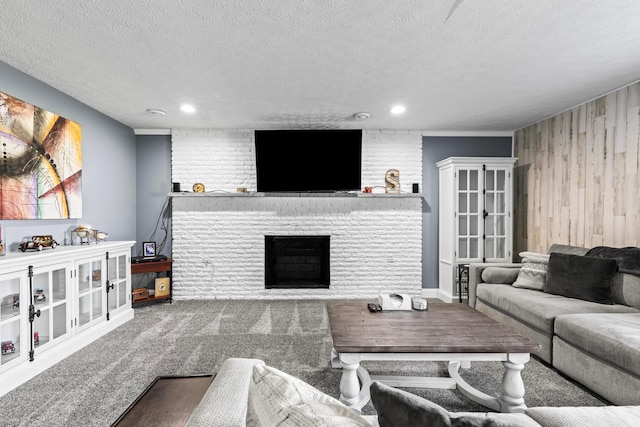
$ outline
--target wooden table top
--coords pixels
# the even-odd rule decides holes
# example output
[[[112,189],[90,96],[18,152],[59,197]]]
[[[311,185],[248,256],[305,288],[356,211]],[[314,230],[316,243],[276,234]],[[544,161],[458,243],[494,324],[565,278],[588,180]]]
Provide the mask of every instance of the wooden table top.
[[[371,313],[368,309],[366,303],[329,303],[327,306],[334,349],[341,353],[528,353],[537,352],[542,347],[535,343],[479,312],[465,305],[429,302],[428,311],[386,311]]]

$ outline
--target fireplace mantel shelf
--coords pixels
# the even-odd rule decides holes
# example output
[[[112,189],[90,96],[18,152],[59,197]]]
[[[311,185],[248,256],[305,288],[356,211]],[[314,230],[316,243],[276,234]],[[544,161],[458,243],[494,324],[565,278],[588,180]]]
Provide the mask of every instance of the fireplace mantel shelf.
[[[271,192],[267,193],[259,192],[247,192],[243,193],[235,192],[221,192],[205,192],[201,193],[189,192],[170,192],[168,197],[287,197],[310,198],[326,197],[333,198],[418,198],[422,197],[422,193],[401,193],[397,194],[379,193],[318,193],[296,192]]]

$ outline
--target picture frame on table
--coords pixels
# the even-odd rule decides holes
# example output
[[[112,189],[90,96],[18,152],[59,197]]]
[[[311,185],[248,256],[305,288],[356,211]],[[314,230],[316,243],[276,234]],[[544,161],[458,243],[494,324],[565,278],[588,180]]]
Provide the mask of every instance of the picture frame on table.
[[[156,243],[154,242],[143,242],[143,257],[147,258],[151,258],[156,256]]]

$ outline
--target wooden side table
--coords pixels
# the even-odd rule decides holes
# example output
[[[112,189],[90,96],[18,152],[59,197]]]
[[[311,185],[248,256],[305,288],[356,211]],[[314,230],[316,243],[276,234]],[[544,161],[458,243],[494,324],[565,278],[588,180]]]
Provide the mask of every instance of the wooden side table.
[[[157,296],[147,297],[142,299],[132,300],[132,304],[161,300],[167,300],[172,303],[172,258],[168,258],[163,261],[159,261],[135,263],[131,263],[131,274],[156,273],[157,278],[159,273],[165,272],[167,277],[169,278],[169,294],[164,296]]]

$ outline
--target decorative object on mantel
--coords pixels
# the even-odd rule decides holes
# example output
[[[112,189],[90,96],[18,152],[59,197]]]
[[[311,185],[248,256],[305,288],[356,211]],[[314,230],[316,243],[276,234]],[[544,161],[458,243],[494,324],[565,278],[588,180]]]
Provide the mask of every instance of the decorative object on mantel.
[[[364,193],[372,193],[373,188],[369,186],[365,187],[364,188]]]
[[[82,177],[81,126],[77,123],[23,101],[0,91],[0,127],[3,161],[1,168],[0,189],[0,218],[16,220],[25,219],[65,219],[82,217]]]
[[[385,189],[386,193],[400,193],[400,182],[399,177],[400,173],[398,169],[389,169],[385,175],[385,182],[386,186]]]
[[[195,183],[192,188],[193,190],[193,192],[200,193],[204,192],[205,191],[205,187],[203,183]]]
[[[74,230],[75,234],[80,238],[80,244],[90,244],[90,238],[93,237],[96,244],[101,240],[105,240],[108,238],[108,234],[106,232],[95,229],[89,224],[82,224],[77,226]],[[72,244],[74,243],[72,239]]]
[[[240,193],[246,193],[247,191],[247,187],[237,187],[237,192]]]

